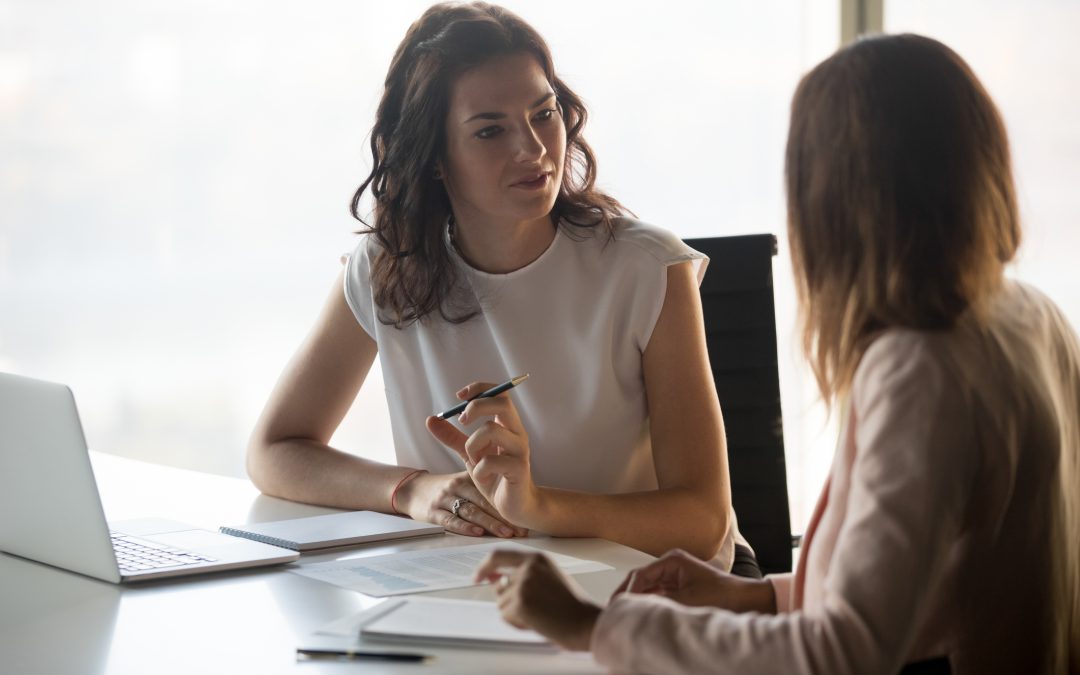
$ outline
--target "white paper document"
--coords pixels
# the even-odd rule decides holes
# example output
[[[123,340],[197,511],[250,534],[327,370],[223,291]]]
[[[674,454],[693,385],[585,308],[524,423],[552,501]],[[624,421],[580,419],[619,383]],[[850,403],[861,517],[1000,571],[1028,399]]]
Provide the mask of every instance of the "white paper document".
[[[545,651],[557,651],[546,638],[532,630],[519,629],[505,622],[493,602],[437,598],[426,596],[411,597],[388,599],[376,606],[325,625],[317,632],[320,634],[355,638],[359,636],[366,641],[405,643],[420,643],[437,646],[469,647],[491,649],[521,649]]]
[[[454,547],[428,549],[303,565],[290,572],[376,597],[380,597],[447,589],[474,586],[473,575],[479,565],[490,552],[496,549],[515,549],[530,553],[541,552],[549,556],[558,567],[568,574],[576,574],[614,569],[610,565],[545,551],[514,542],[500,542]]]

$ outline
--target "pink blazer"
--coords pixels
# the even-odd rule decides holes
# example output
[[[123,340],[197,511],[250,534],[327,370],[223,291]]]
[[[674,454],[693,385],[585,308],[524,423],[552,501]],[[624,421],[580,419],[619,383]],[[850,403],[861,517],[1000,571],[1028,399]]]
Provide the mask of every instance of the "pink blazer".
[[[896,674],[906,662],[947,655],[954,673],[1062,673],[1080,670],[1078,591],[1080,571],[1080,351],[1076,337],[1056,307],[1044,296],[1021,284],[1009,282],[981,321],[967,314],[950,332],[890,330],[874,341],[857,368],[836,457],[807,531],[795,573],[768,577],[776,592],[778,615],[738,614],[710,608],[688,608],[662,597],[626,594],[615,599],[601,615],[591,646],[597,661],[619,671],[658,673],[753,673]]]

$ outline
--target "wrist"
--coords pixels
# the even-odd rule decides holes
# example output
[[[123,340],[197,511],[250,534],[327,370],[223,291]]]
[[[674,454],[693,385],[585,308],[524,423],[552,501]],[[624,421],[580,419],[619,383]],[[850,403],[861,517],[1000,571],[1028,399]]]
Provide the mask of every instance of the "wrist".
[[[777,614],[777,607],[775,594],[775,590],[772,583],[766,579],[754,580],[753,587],[754,594],[752,604],[752,610],[762,613],[771,614]]]
[[[580,613],[574,622],[574,629],[565,646],[569,649],[577,651],[590,651],[593,635],[602,610],[600,607],[590,602],[585,602]]]
[[[550,533],[549,526],[551,522],[552,495],[550,490],[536,485],[530,481],[530,487],[527,491],[521,515],[520,522],[514,525],[545,533]]]
[[[392,491],[390,500],[391,512],[400,515],[407,515],[412,517],[412,507],[413,499],[416,493],[416,488],[421,484],[421,480],[428,474],[427,470],[415,469],[404,474],[399,478]]]

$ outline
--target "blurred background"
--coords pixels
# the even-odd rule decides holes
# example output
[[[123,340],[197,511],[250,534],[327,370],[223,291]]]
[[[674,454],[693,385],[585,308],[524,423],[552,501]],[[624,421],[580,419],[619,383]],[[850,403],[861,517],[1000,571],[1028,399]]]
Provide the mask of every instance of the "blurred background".
[[[409,25],[431,3],[424,1],[313,0],[307,3],[255,0],[0,0],[0,370],[64,382],[74,389],[91,449],[151,461],[242,477],[245,441],[277,376],[314,321],[359,227],[346,211],[351,194],[370,168],[366,141],[390,57]],[[840,28],[849,0],[605,2],[508,0],[502,3],[536,26],[550,43],[558,71],[591,107],[586,136],[599,156],[599,183],[641,217],[686,238],[772,231],[781,239],[775,270],[784,423],[793,529],[802,532],[831,460],[836,438],[794,341],[795,309],[785,238],[782,164],[790,97],[800,76],[852,35]],[[1080,325],[1080,280],[1073,254],[1080,249],[1080,61],[1080,3],[1070,0],[925,0],[876,1],[870,29],[928,34],[947,43],[968,60],[1002,109],[1011,138],[1027,239],[1013,274],[1039,285]],[[386,462],[394,459],[381,375],[377,364],[333,442],[339,447]]]

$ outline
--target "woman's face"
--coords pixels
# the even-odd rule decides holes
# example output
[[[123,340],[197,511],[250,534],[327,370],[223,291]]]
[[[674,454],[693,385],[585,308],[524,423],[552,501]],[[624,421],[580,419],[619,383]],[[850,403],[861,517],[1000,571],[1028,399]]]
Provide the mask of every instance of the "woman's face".
[[[494,224],[529,221],[547,217],[555,202],[562,180],[566,141],[565,125],[556,104],[555,94],[540,65],[530,53],[518,53],[489,61],[462,74],[452,86],[446,126],[446,157],[440,166],[455,216],[460,222]]]

